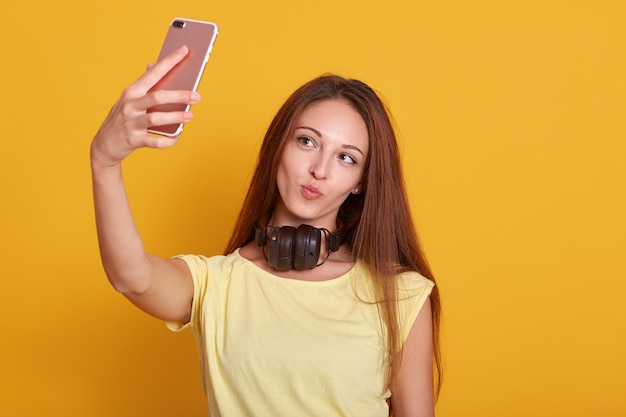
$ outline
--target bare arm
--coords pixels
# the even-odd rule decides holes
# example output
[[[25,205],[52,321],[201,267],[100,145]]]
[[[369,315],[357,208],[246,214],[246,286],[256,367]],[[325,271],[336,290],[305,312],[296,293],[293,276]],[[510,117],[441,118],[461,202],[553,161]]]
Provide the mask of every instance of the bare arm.
[[[395,365],[399,367],[393,377],[391,385],[391,401],[395,417],[434,417],[433,367],[432,316],[429,298],[422,308],[415,321],[404,344],[400,363]]]
[[[168,320],[188,321],[190,315],[193,287],[190,273],[185,263],[179,260],[166,260],[146,253],[130,209],[122,176],[122,160],[135,150],[142,147],[163,148],[175,145],[178,138],[159,137],[148,134],[147,129],[152,126],[185,122],[191,119],[191,114],[183,112],[147,113],[148,109],[158,104],[173,103],[196,103],[200,96],[189,91],[161,91],[148,93],[149,89],[187,55],[187,48],[181,48],[162,61],[152,66],[134,83],[126,89],[101,126],[91,144],[91,161],[97,232],[103,266],[112,285],[138,307],[157,318]]]

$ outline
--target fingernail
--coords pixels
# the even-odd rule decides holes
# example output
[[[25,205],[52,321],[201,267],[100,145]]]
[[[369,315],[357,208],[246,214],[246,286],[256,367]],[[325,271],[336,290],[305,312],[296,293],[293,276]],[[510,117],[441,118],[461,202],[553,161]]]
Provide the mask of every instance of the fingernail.
[[[185,112],[184,115],[184,120],[187,121],[191,120],[193,117],[193,116],[192,112]]]
[[[192,92],[190,98],[190,99],[192,103],[196,103],[200,101],[201,97],[199,93],[196,92]]]

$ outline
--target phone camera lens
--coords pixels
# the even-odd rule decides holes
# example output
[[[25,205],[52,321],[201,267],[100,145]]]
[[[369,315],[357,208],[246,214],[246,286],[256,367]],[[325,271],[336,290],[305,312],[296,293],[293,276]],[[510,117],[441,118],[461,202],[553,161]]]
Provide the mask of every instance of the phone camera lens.
[[[183,28],[185,26],[185,22],[181,21],[174,21],[173,24],[173,26],[179,28]]]

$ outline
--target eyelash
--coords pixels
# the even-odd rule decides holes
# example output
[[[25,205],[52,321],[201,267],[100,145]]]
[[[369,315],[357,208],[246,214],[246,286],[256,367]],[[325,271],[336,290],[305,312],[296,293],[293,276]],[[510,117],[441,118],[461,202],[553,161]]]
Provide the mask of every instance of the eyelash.
[[[298,136],[297,138],[298,142],[305,146],[309,146],[306,142],[316,143],[314,141],[314,140],[309,137],[305,136]]]
[[[351,155],[343,153],[343,154],[340,155],[340,159],[344,162],[350,164],[354,164],[354,165],[358,164],[355,158],[354,159]],[[349,159],[349,161],[345,161],[345,157]]]
[[[344,153],[339,154],[339,159],[343,162],[347,164],[353,165],[357,165],[358,163],[356,159],[352,156],[350,154]],[[307,136],[298,136],[297,141],[301,144],[306,147],[310,147],[310,144],[315,144],[315,141],[311,138]],[[347,158],[348,160],[345,159]]]

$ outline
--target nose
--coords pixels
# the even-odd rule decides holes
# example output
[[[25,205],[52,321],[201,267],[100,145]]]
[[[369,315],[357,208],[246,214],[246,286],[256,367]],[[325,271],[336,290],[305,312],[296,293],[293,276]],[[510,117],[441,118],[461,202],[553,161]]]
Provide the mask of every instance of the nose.
[[[320,151],[311,161],[309,172],[313,175],[313,177],[317,179],[323,179],[327,177],[329,167],[329,163],[322,153]]]

